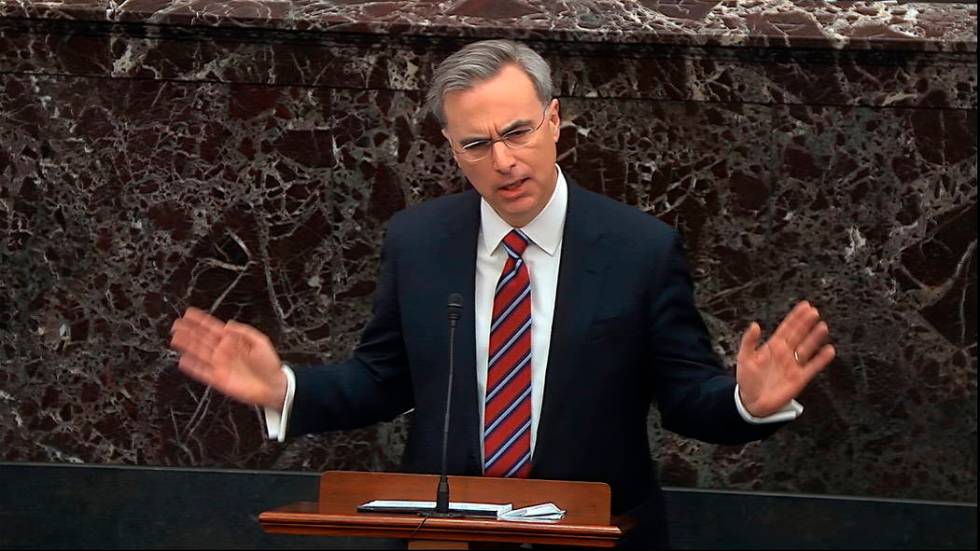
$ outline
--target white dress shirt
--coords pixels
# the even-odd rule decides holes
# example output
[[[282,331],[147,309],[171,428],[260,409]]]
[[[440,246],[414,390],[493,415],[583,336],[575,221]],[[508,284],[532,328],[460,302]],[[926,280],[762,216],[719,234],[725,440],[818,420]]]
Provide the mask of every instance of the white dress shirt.
[[[565,178],[558,167],[555,189],[544,209],[529,223],[521,229],[531,240],[523,255],[530,277],[532,308],[531,345],[532,392],[531,449],[533,455],[542,404],[561,254],[562,239],[567,208],[568,190]],[[502,219],[486,201],[481,199],[481,220],[478,242],[474,305],[475,318],[477,395],[481,432],[483,424],[488,360],[488,351],[494,291],[507,257],[501,243],[503,239],[513,228]],[[284,364],[283,370],[287,377],[287,391],[282,413],[270,408],[264,409],[270,439],[283,441],[295,391],[295,379],[290,368]],[[734,399],[737,410],[747,422],[759,424],[792,420],[802,414],[803,407],[793,399],[779,411],[764,418],[755,417],[748,413],[740,399],[736,385]]]

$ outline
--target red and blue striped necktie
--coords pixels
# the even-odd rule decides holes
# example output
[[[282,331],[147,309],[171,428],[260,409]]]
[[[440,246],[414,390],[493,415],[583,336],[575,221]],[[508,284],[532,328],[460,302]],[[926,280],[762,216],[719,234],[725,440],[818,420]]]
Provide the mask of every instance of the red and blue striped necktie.
[[[495,291],[488,351],[488,362],[484,422],[484,472],[486,476],[526,478],[530,472],[531,460],[530,438],[531,428],[531,305],[529,272],[522,256],[530,240],[524,233],[516,229],[505,235],[503,242],[507,258]]]

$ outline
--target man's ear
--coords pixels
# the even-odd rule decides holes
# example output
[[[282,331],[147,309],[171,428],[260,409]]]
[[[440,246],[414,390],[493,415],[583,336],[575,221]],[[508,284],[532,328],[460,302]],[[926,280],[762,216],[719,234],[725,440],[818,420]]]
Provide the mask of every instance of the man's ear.
[[[447,141],[447,145],[449,145],[451,153],[455,161],[459,164],[459,160],[457,156],[456,151],[454,147],[452,147],[452,141],[449,136],[445,127],[440,130],[442,134]]]
[[[553,142],[558,143],[560,132],[560,106],[559,101],[556,97],[551,100],[549,122],[552,126]]]

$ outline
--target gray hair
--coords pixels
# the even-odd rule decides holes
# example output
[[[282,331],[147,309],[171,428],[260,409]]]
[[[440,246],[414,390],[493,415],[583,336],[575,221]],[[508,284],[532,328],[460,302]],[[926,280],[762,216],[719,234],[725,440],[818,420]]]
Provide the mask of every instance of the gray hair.
[[[468,90],[478,83],[491,78],[499,72],[505,65],[514,64],[524,71],[533,83],[537,95],[543,106],[552,99],[552,84],[550,68],[547,62],[537,53],[526,45],[508,40],[486,40],[470,44],[449,56],[436,68],[431,85],[426,97],[426,106],[436,117],[444,129],[446,125],[443,99],[448,92]]]

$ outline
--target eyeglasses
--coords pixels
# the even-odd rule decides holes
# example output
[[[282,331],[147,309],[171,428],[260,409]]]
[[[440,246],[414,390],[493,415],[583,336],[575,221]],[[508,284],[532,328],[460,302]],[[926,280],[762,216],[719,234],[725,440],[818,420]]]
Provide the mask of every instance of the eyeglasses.
[[[535,133],[544,124],[549,104],[543,111],[541,121],[533,128],[529,125],[518,126],[496,139],[484,139],[471,141],[460,147],[453,147],[453,151],[461,158],[468,162],[477,162],[485,159],[491,155],[495,143],[501,142],[511,149],[518,149],[530,144]]]

